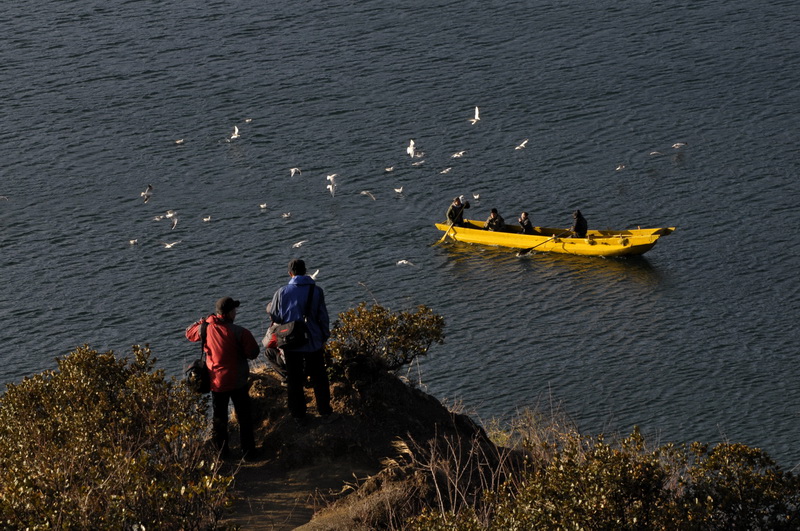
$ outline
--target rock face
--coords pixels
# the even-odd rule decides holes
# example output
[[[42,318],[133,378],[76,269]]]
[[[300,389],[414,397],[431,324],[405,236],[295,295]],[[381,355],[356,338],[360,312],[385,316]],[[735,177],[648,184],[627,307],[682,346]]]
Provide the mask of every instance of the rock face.
[[[366,477],[353,473],[341,485],[338,493],[328,492],[325,496],[327,505],[306,525],[307,529],[371,529],[401,524],[407,517],[418,513],[423,507],[449,505],[451,500],[443,500],[435,483],[448,481],[448,457],[471,469],[469,455],[480,456],[484,463],[497,461],[499,451],[488,439],[483,429],[465,415],[452,413],[433,397],[405,383],[368,357],[350,363],[332,378],[332,404],[337,418],[331,421],[318,416],[313,405],[313,392],[307,388],[310,421],[304,426],[295,425],[286,408],[286,392],[276,375],[266,370],[254,372],[251,394],[258,417],[256,439],[262,442],[263,467],[288,473],[294,470],[324,467],[341,471],[343,467],[357,472],[371,471]],[[470,497],[480,494],[465,486],[463,496]]]

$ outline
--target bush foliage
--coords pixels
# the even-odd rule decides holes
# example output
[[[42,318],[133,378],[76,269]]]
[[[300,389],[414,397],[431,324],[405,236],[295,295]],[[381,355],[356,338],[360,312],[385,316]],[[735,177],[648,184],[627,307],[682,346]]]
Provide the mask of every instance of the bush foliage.
[[[357,357],[369,357],[380,361],[389,371],[395,371],[413,362],[417,357],[426,355],[430,347],[435,343],[444,343],[444,319],[422,304],[413,312],[405,311],[393,312],[377,303],[369,307],[363,301],[356,308],[340,313],[333,327],[327,350],[335,362],[342,364]]]
[[[9,386],[0,399],[0,527],[40,529],[60,528],[101,529],[146,528],[195,529],[213,527],[220,516],[231,478],[219,474],[219,463],[204,442],[207,429],[206,398],[192,393],[180,383],[165,380],[163,371],[153,371],[154,362],[148,347],[133,346],[133,358],[117,359],[112,352],[100,353],[84,345],[57,362],[58,370],[44,372]]]
[[[416,529],[466,530],[481,529],[540,529],[705,530],[800,529],[800,483],[797,476],[781,470],[762,450],[739,444],[721,443],[712,448],[696,443],[687,448],[670,444],[649,450],[638,430],[612,444],[602,436],[588,437],[571,430],[549,431],[543,436],[542,428],[528,424],[517,449],[524,457],[525,465],[499,488],[486,490],[480,502],[465,507],[442,503],[438,510],[427,510],[409,524]]]

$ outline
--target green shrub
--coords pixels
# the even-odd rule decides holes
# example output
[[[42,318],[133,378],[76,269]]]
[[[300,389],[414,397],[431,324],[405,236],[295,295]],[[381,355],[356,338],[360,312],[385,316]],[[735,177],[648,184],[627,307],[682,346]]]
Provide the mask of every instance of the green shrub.
[[[413,362],[417,357],[426,355],[430,347],[435,343],[444,343],[444,319],[422,304],[414,313],[406,311],[395,312],[376,304],[369,308],[362,302],[359,306],[341,313],[333,327],[331,337],[327,345],[327,351],[337,363],[344,363],[360,356],[370,357],[381,361],[388,370],[394,371]]]
[[[638,428],[629,436],[610,445],[602,436],[585,437],[570,429],[556,433],[533,434],[539,427],[526,426],[519,447],[526,456],[526,465],[519,474],[504,483],[501,488],[486,491],[478,503],[457,511],[427,510],[408,524],[415,529],[498,529],[532,529],[707,530],[800,529],[800,484],[797,477],[781,470],[763,451],[740,444],[719,444],[710,451],[706,445],[694,443],[689,450],[669,444],[653,450],[647,448]]]
[[[133,359],[117,359],[112,352],[100,354],[84,345],[57,362],[58,370],[45,372],[8,386],[0,401],[0,527],[40,529],[60,528],[73,529],[171,528],[194,529],[214,527],[221,514],[232,478],[219,475],[219,463],[204,442],[207,429],[206,398],[192,393],[182,384],[164,379],[163,371],[155,371],[149,348],[133,346]]]

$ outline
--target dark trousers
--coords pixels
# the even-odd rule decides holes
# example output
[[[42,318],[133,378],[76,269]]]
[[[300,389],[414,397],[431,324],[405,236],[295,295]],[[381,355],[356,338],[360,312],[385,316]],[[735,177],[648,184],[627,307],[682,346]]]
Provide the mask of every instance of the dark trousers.
[[[327,374],[322,350],[312,352],[301,352],[291,351],[286,353],[287,389],[288,407],[292,416],[296,418],[304,418],[306,411],[306,404],[304,390],[306,378],[310,377],[314,390],[316,406],[320,415],[327,415],[331,413],[329,380]]]
[[[243,453],[255,450],[253,425],[251,405],[247,385],[239,389],[225,392],[212,392],[212,438],[216,447],[224,452],[228,450],[228,409],[229,401],[233,402],[240,429],[241,445]]]

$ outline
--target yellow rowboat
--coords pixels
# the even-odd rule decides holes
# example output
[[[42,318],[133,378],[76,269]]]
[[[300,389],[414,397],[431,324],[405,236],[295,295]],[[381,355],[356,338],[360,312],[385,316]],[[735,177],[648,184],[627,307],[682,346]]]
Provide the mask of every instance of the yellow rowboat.
[[[436,223],[437,229],[444,231],[447,237],[460,242],[515,248],[527,252],[533,250],[543,252],[551,252],[591,256],[613,256],[640,255],[650,250],[661,236],[666,236],[674,231],[676,227],[623,230],[588,230],[585,238],[571,237],[571,231],[557,228],[534,227],[536,234],[532,235],[521,234],[521,227],[508,225],[503,233],[483,229],[484,222],[475,220],[464,220],[465,226],[451,226],[447,223]]]

